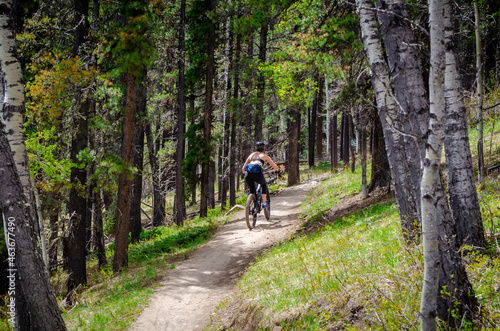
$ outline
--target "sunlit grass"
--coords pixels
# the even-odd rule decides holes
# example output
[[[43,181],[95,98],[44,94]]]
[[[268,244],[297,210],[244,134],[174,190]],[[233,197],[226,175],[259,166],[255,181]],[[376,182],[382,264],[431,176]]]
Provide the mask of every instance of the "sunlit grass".
[[[238,286],[247,297],[272,310],[275,314],[308,306],[313,310],[292,323],[295,328],[302,327],[310,328],[313,320],[317,327],[333,327],[336,323],[347,319],[346,310],[341,307],[349,306],[352,310],[359,306],[373,321],[373,328],[382,323],[392,330],[401,329],[414,324],[418,319],[418,300],[420,279],[421,257],[418,249],[405,247],[405,243],[401,239],[401,231],[396,207],[391,202],[380,206],[374,206],[346,217],[324,228],[322,232],[281,244],[260,258],[255,263],[242,278]],[[311,319],[311,313],[315,318]]]
[[[286,330],[322,330],[334,329],[357,330],[419,330],[419,309],[423,272],[423,255],[421,245],[407,245],[402,238],[400,222],[396,204],[391,201],[372,206],[335,221],[316,233],[284,242],[264,254],[248,270],[238,284],[239,294],[268,315],[261,324],[262,330],[277,322]],[[467,272],[481,306],[484,329],[495,329],[500,323],[500,300],[497,290],[500,286],[500,269],[498,253],[500,248],[493,235],[487,235],[489,241],[488,250],[467,256]],[[342,197],[349,197],[360,191],[360,175],[346,172],[333,175],[314,190],[303,206],[305,218],[318,219]],[[486,232],[499,234],[500,198],[500,186],[495,178],[489,178],[485,190],[480,192],[483,219]],[[463,325],[461,330],[473,330],[472,326]]]
[[[319,185],[308,197],[304,205],[302,217],[313,221],[322,217],[324,213],[337,204],[340,199],[353,196],[361,190],[361,169],[358,167],[354,173],[346,171],[335,174],[330,174],[330,177]],[[326,169],[329,171],[329,165]],[[370,176],[369,172],[366,176]]]

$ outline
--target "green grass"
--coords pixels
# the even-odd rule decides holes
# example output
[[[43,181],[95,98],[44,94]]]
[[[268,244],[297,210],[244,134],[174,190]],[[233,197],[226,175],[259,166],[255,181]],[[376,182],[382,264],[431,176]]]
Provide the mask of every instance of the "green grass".
[[[152,288],[157,281],[157,270],[146,268],[134,272],[126,273],[114,278],[109,278],[106,282],[91,288],[84,292],[79,299],[80,304],[76,305],[74,308],[63,314],[63,317],[69,330],[123,330],[128,327],[146,304],[149,297],[153,292]]]
[[[359,166],[353,174],[349,170],[340,173],[329,175],[332,176],[318,186],[309,196],[304,204],[304,211],[301,216],[311,221],[315,221],[321,218],[324,214],[327,211],[338,203],[343,198],[353,196],[361,190],[361,170]],[[324,175],[329,172],[330,167],[324,167],[322,173]],[[317,172],[316,177],[320,176],[322,172]],[[370,176],[369,172],[366,176]]]
[[[419,330],[419,309],[423,272],[423,260],[422,247],[418,245],[407,246],[402,237],[400,222],[396,204],[389,201],[369,207],[340,219],[326,226],[319,232],[283,242],[259,257],[238,283],[239,295],[265,315],[259,329],[272,330],[274,325],[279,324],[286,330]],[[467,258],[467,271],[481,306],[484,328],[491,330],[500,324],[500,299],[496,290],[500,285],[500,268],[497,250],[498,244],[489,236],[489,249],[481,253],[477,252]],[[349,197],[360,191],[360,177],[358,169],[353,175],[349,171],[334,175],[316,188],[303,205],[303,216],[307,219],[317,220],[343,197]],[[485,190],[479,192],[482,208],[486,233],[500,233],[500,185],[496,178],[489,178]],[[472,330],[471,326],[464,325],[461,330]]]
[[[418,284],[421,283],[421,257],[417,249],[408,249],[402,240],[397,210],[394,204],[389,203],[379,206],[374,206],[339,220],[333,224],[325,227],[322,232],[284,243],[261,257],[257,261],[242,278],[238,286],[246,297],[276,314],[308,307],[304,314],[290,322],[281,322],[284,328],[301,330],[339,327],[338,323],[349,320],[349,314],[352,310],[361,309],[374,321],[380,320],[391,330],[403,329],[416,323],[418,319],[418,298],[420,291]],[[378,327],[375,322],[370,327]]]

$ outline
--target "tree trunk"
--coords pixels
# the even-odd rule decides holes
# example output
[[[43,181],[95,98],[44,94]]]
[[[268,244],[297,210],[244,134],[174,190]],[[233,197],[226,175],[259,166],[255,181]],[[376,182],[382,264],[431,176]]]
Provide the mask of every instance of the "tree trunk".
[[[380,187],[389,187],[391,183],[391,176],[388,158],[383,137],[383,132],[381,123],[376,108],[373,111],[373,116],[371,135],[371,144],[372,166],[370,183],[368,186],[368,192],[371,192]]]
[[[460,257],[453,231],[453,220],[451,216],[441,174],[441,154],[444,141],[446,116],[444,92],[445,60],[445,16],[450,14],[449,5],[442,0],[430,1],[429,12],[430,12],[431,62],[429,83],[430,91],[430,118],[421,188],[422,196],[422,226],[424,261],[424,280],[422,291],[420,311],[421,315],[420,319],[422,330],[436,330],[436,313],[439,318],[447,323],[449,327],[456,328],[464,317],[468,319],[477,311],[477,302],[467,277],[464,264]]]
[[[316,144],[316,156],[320,159],[323,155],[323,105],[324,83],[324,78],[322,74],[318,74],[317,79],[318,88],[317,97],[317,124],[316,137],[317,135]]]
[[[366,136],[367,116],[363,100],[362,98],[359,105],[359,109],[358,113],[359,117],[358,122],[358,127],[360,140],[359,145],[360,143],[360,156],[362,172],[362,188],[363,198],[365,199],[369,197],[367,183],[367,159]]]
[[[331,116],[330,122],[331,121],[330,127],[331,135],[330,142],[331,150],[330,155],[331,153],[331,170],[332,172],[336,172],[336,168],[338,167],[338,145],[337,134],[338,136],[337,129],[337,115],[335,111]]]
[[[69,274],[68,279],[68,291],[72,290],[80,284],[86,284],[86,255],[87,211],[87,200],[85,196],[87,181],[87,169],[82,169],[74,166],[71,170],[70,180],[72,184],[69,196],[68,210],[70,217],[64,244],[63,254],[66,269]],[[90,101],[83,94],[81,90],[76,91],[76,107],[73,126],[76,131],[73,136],[71,144],[71,159],[73,163],[78,164],[81,162],[78,157],[79,153],[88,147],[88,120]],[[74,23],[75,27],[72,54],[75,57],[79,55],[80,46],[83,44],[88,32],[87,19],[84,18],[88,15],[89,4],[88,0],[81,1],[75,0],[74,5],[75,12]]]
[[[215,23],[211,20],[209,24],[208,34],[207,38],[208,42],[207,49],[207,58],[208,60],[206,72],[206,85],[204,111],[204,138],[207,145],[207,150],[203,153],[209,153],[205,157],[202,163],[201,186],[200,201],[200,217],[206,217],[208,209],[208,200],[210,160],[209,154],[211,153],[211,130],[213,106],[213,85],[215,74],[215,60],[214,56],[215,46]],[[205,0],[207,11],[211,11],[215,8],[216,0]]]
[[[11,147],[16,168],[26,198],[31,207],[30,211],[37,240],[40,232],[38,224],[34,198],[30,176],[28,159],[26,149],[24,131],[24,122],[23,118],[25,109],[25,94],[21,64],[17,57],[15,44],[16,40],[14,28],[13,9],[13,0],[1,0],[0,5],[0,64],[1,66],[3,98],[0,110],[0,126],[3,126],[8,141]]]
[[[476,51],[476,69],[477,71],[476,76],[478,100],[477,105],[477,119],[476,117],[478,136],[477,146],[478,162],[478,179],[480,190],[484,189],[485,181],[484,149],[483,136],[484,138],[483,125],[483,100],[484,96],[483,83],[482,52],[479,10],[477,0],[474,0],[475,22]]]
[[[386,86],[390,86],[388,70],[382,49],[382,44],[379,38],[375,13],[367,8],[372,8],[371,2],[367,0],[355,0],[358,8],[362,33],[363,41],[372,73],[372,83],[374,87],[379,114],[384,134],[384,138],[398,205],[398,209],[402,224],[403,234],[406,240],[414,240],[419,232],[417,205],[413,195],[412,188],[411,174],[408,165],[404,145],[403,137],[398,133],[393,131],[393,127],[397,127],[393,121],[397,119],[396,104],[392,98],[387,98]]]
[[[356,162],[355,155],[355,148],[351,142],[355,141],[356,135],[356,129],[354,124],[353,117],[350,113],[348,116],[349,122],[348,120],[349,128],[349,148],[351,160],[351,172],[354,173],[355,171],[355,166]]]
[[[236,203],[236,180],[237,180],[239,171],[237,171],[236,164],[237,160],[236,153],[236,128],[237,124],[238,104],[236,101],[239,97],[239,78],[240,64],[241,38],[241,34],[237,34],[236,39],[236,51],[234,63],[234,76],[233,97],[234,103],[231,112],[231,126],[230,149],[230,174],[229,178],[230,196],[230,205],[232,208]]]
[[[134,243],[140,241],[140,234],[142,230],[141,213],[142,190],[143,180],[144,156],[144,141],[145,137],[144,126],[144,118],[146,115],[146,88],[143,82],[138,85],[137,108],[138,119],[136,122],[134,141],[133,163],[138,172],[133,177],[130,219],[131,242]]]
[[[146,125],[146,132],[145,132],[147,140],[148,154],[149,156],[152,175],[153,197],[153,218],[152,222],[154,227],[160,226],[165,218],[165,214],[163,212],[164,208],[162,208],[162,194],[159,164],[157,154],[160,144],[155,144],[153,136],[152,127],[150,121]]]
[[[118,273],[128,265],[128,252],[130,221],[130,213],[131,191],[132,182],[128,169],[124,169],[119,175],[118,180],[118,201],[116,219],[115,249],[114,253],[113,268],[114,273]],[[132,167],[133,159],[133,147],[135,131],[135,122],[137,103],[137,89],[136,78],[134,74],[128,73],[126,79],[127,83],[126,100],[126,110],[123,129],[122,158],[125,166]]]
[[[223,134],[223,144],[219,146],[219,186],[221,210],[225,210],[227,203],[229,184],[229,179],[230,175],[229,168],[229,158],[231,123],[231,116],[233,107],[232,92],[232,76],[234,69],[234,35],[233,30],[228,27],[233,18],[231,17],[228,21],[226,28],[228,31],[227,58],[228,58],[226,88],[226,101],[224,110],[222,116],[222,122],[224,123]]]
[[[349,117],[346,110],[342,114],[342,159],[345,167],[349,164],[350,156],[350,141],[349,126],[350,128],[349,121]]]
[[[409,168],[411,175],[413,197],[416,203],[419,220],[421,220],[420,209],[420,185],[422,173],[421,165],[425,155],[425,146],[422,139],[426,133],[428,122],[429,107],[425,85],[419,63],[418,50],[415,46],[415,39],[409,23],[401,18],[408,18],[404,0],[376,0],[377,8],[387,10],[396,14],[386,14],[379,12],[378,16],[380,24],[389,66],[391,73],[397,105],[398,121],[399,125],[398,129],[408,134],[403,137]]]
[[[265,92],[265,78],[263,73],[259,70],[257,85],[257,96],[258,102],[256,118],[255,123],[255,141],[263,141],[263,124],[264,114]],[[267,47],[267,38],[269,27],[268,23],[264,22],[261,28],[260,33],[259,58],[259,63],[263,65],[266,61]]]
[[[308,110],[308,125],[309,129],[308,142],[308,159],[309,167],[313,167],[315,164],[315,153],[316,135],[316,131],[317,109],[317,97],[314,98],[313,105]]]
[[[181,0],[179,32],[178,38],[179,46],[178,45],[179,55],[178,65],[179,73],[179,83],[177,111],[177,130],[176,167],[176,186],[174,208],[174,215],[173,219],[175,224],[179,225],[183,224],[185,216],[184,185],[184,181],[182,171],[182,167],[185,151],[184,147],[185,145],[184,139],[186,115],[185,112],[185,73],[185,24],[186,18],[185,14],[186,8],[186,0]]]
[[[15,314],[22,314],[23,310],[18,305],[19,300],[26,299],[27,309],[29,320],[29,329],[34,330],[66,330],[57,301],[52,290],[48,275],[41,257],[41,253],[36,241],[37,236],[32,226],[34,222],[30,210],[31,206],[27,204],[20,179],[15,168],[15,164],[9,144],[3,130],[0,130],[0,180],[2,184],[2,190],[0,190],[0,208],[3,214],[4,226],[9,256],[9,283],[13,288],[8,290],[15,291],[7,304],[10,307],[14,307]],[[0,6],[0,15],[10,3],[3,2],[3,6]],[[16,316],[12,316],[11,322],[16,322]],[[19,326],[14,325],[15,330]]]
[[[210,207],[210,208],[214,209],[215,207],[215,188],[216,170],[216,166],[215,161],[210,161],[209,168],[209,172],[208,199],[208,203]]]
[[[105,248],[104,234],[103,223],[103,215],[102,211],[103,209],[103,205],[100,193],[100,190],[94,190],[93,194],[94,196],[94,208],[95,212],[94,219],[94,245],[93,243],[94,248],[97,253],[98,263],[99,267],[102,267],[107,264],[107,260]]]
[[[55,272],[57,268],[58,253],[59,239],[59,216],[60,210],[58,202],[51,211],[51,213],[49,216],[49,228],[50,230],[48,254],[49,260],[48,268],[51,274]]]
[[[300,123],[301,122],[300,115],[300,111],[294,107],[289,110],[289,117],[290,115],[288,130],[288,136],[289,140],[288,145],[288,180],[287,185],[290,186],[298,184],[300,182],[299,163],[299,149]]]
[[[466,110],[460,89],[460,80],[456,58],[451,12],[446,18],[446,31],[445,35],[446,55],[445,88],[444,94],[446,103],[446,120],[444,145],[445,149],[448,192],[452,214],[455,222],[455,231],[458,247],[466,244],[474,247],[484,247],[485,243],[484,231],[479,202],[475,184],[468,132]]]

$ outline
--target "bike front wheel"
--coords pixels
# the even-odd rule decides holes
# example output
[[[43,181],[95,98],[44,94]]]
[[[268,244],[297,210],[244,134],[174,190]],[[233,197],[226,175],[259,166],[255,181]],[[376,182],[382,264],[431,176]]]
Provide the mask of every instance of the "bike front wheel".
[[[258,212],[257,211],[257,203],[256,198],[254,194],[249,194],[248,198],[247,198],[245,211],[246,217],[246,222],[247,226],[251,231],[255,226]]]
[[[271,215],[271,210],[270,212],[271,207],[270,204],[270,200],[269,202],[269,206],[265,208],[264,209],[264,213],[266,220],[269,220]]]

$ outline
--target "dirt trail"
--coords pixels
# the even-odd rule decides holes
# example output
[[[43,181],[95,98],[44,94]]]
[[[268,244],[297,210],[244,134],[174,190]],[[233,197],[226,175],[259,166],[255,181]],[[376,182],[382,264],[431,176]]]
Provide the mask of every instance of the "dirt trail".
[[[180,330],[184,331],[201,330],[207,325],[216,306],[232,293],[238,276],[243,272],[250,262],[255,261],[255,256],[268,247],[290,236],[296,229],[295,221],[300,214],[299,207],[311,189],[318,182],[312,181],[285,190],[276,196],[272,197],[272,212],[270,221],[266,221],[262,212],[259,216],[256,228],[251,231],[246,228],[244,211],[239,211],[233,218],[233,222],[226,225],[214,235],[213,239],[198,249],[186,260],[182,262],[174,269],[168,273],[168,279],[163,280],[156,290],[148,305],[129,330],[134,331]]]

